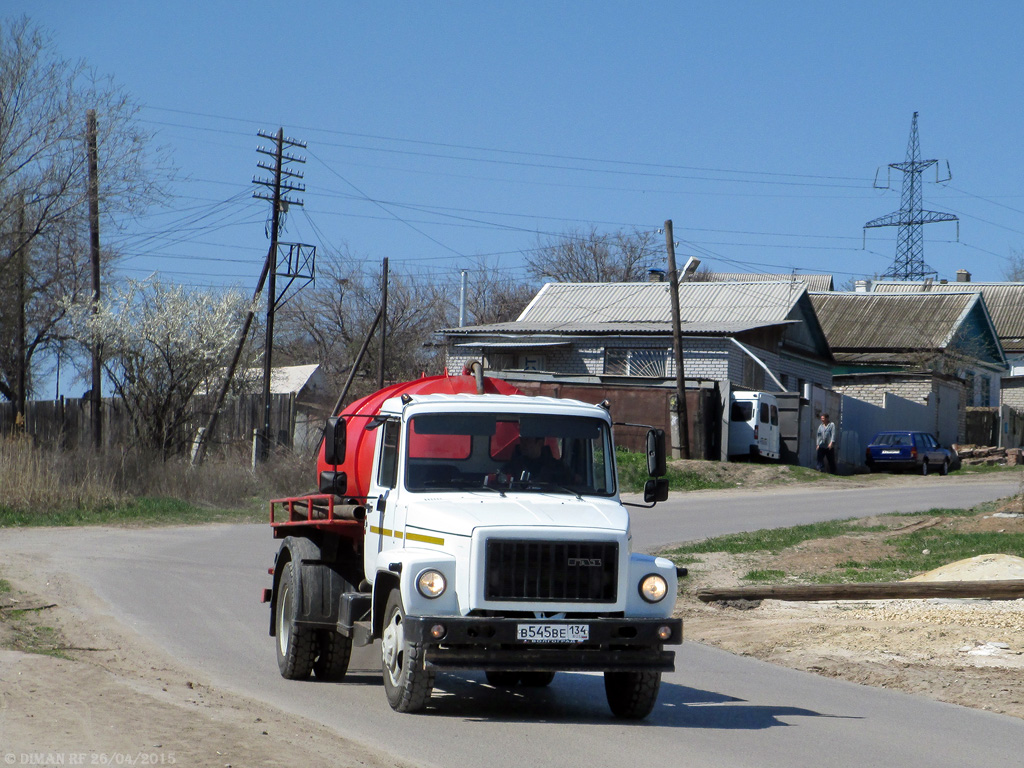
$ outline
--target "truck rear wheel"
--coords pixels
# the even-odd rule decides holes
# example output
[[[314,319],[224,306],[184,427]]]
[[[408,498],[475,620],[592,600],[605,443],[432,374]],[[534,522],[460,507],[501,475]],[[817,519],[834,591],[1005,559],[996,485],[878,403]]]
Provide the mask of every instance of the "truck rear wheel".
[[[608,671],[604,673],[604,678],[607,701],[614,715],[623,719],[642,719],[652,711],[660,689],[661,671],[619,672]]]
[[[352,646],[351,638],[329,629],[322,629],[317,631],[317,656],[312,667],[315,677],[321,680],[338,682],[344,679],[349,665]]]
[[[386,604],[381,642],[383,680],[385,692],[390,706],[398,712],[414,712],[423,709],[432,692],[435,674],[424,667],[424,650],[423,645],[406,640],[404,629],[405,614],[400,592],[397,588],[391,591]]]
[[[276,608],[277,661],[281,675],[286,679],[299,680],[308,678],[313,667],[316,650],[315,635],[312,629],[304,627],[295,627],[293,621],[296,613],[295,596],[295,576],[294,561],[289,560],[284,566],[277,589]]]

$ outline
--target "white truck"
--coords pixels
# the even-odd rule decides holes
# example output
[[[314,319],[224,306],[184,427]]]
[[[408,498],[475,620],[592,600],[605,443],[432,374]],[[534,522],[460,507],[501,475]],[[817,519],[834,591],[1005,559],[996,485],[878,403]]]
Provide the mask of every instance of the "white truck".
[[[275,636],[279,669],[285,678],[344,678],[352,646],[379,641],[385,693],[392,709],[408,713],[426,707],[438,671],[483,671],[491,685],[529,687],[547,686],[558,671],[603,671],[608,703],[616,717],[644,718],[655,705],[662,673],[674,669],[674,653],[664,647],[682,642],[682,621],[672,617],[677,591],[677,568],[670,560],[632,552],[629,515],[620,501],[609,407],[571,400],[525,396],[503,381],[463,375],[427,378],[391,387],[357,402],[328,422],[318,464],[319,494],[271,501],[273,536],[282,540],[263,601],[271,603],[270,635]],[[643,493],[647,507],[666,497],[664,433],[651,429],[647,434],[649,480]]]

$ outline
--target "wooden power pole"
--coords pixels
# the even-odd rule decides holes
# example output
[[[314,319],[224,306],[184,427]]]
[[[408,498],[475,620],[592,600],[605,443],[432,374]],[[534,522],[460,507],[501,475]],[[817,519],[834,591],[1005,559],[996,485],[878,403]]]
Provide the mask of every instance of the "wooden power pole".
[[[383,389],[384,383],[387,327],[387,304],[388,296],[389,262],[387,257],[384,257],[382,268],[382,297],[380,317],[380,338],[378,374],[378,389]]]
[[[99,310],[100,292],[100,255],[97,127],[95,110],[87,110],[87,119],[88,198],[92,279],[92,313],[97,314]],[[101,351],[99,338],[94,338],[92,346],[91,397],[93,446],[98,452],[102,447]]]
[[[680,458],[690,459],[690,447],[687,408],[686,401],[684,363],[683,356],[679,299],[679,277],[676,265],[672,220],[667,220],[664,225],[668,257],[673,344],[676,374],[676,412],[679,436]]]

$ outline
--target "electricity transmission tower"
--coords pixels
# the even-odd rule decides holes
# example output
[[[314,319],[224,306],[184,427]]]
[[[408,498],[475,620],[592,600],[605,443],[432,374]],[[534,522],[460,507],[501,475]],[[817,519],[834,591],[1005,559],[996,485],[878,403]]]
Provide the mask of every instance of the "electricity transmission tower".
[[[959,222],[954,214],[922,210],[922,172],[933,165],[936,165],[936,182],[947,181],[951,178],[947,161],[946,165],[947,175],[945,179],[938,179],[938,159],[921,160],[917,122],[919,114],[914,111],[905,162],[891,163],[888,168],[898,170],[904,174],[900,210],[867,222],[863,228],[899,226],[895,260],[884,276],[900,280],[920,280],[938,274],[924,263],[922,225],[930,223],[954,221]]]

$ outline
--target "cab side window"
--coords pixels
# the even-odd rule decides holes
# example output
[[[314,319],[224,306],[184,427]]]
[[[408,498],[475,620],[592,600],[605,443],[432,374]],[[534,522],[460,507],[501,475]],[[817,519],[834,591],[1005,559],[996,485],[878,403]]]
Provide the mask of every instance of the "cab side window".
[[[394,488],[397,480],[398,454],[398,447],[400,431],[400,422],[396,420],[387,420],[382,428],[382,442],[377,477],[378,485],[383,488]]]

